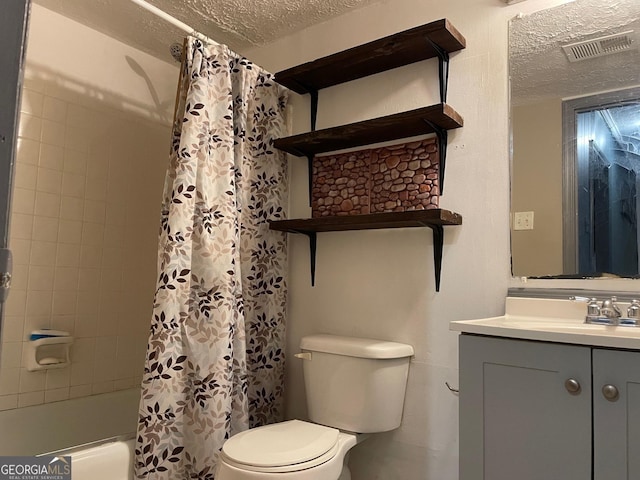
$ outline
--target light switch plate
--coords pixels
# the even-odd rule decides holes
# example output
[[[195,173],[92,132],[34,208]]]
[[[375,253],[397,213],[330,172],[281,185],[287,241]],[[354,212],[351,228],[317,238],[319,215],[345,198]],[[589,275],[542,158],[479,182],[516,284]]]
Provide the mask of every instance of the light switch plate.
[[[526,212],[515,212],[514,215],[513,230],[533,230],[534,226],[534,211],[528,211]]]

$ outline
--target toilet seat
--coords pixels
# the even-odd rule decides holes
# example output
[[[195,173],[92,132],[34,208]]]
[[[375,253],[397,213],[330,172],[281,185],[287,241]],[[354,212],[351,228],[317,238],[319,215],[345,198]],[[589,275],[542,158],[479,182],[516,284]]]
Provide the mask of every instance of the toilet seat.
[[[297,420],[284,422],[260,427],[242,432],[232,437],[222,446],[222,460],[228,464],[240,469],[257,472],[281,473],[298,471],[312,468],[326,462],[335,456],[338,450],[338,445],[339,430],[334,428]]]

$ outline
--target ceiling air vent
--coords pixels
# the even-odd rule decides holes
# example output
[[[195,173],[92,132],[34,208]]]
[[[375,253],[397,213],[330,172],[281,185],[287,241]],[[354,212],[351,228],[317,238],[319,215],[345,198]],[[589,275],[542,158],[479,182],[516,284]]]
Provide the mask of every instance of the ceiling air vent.
[[[634,44],[634,39],[632,38],[633,30],[622,32],[622,33],[605,36],[585,41],[578,42],[562,46],[570,62],[575,62],[597,57],[618,53],[636,48]]]

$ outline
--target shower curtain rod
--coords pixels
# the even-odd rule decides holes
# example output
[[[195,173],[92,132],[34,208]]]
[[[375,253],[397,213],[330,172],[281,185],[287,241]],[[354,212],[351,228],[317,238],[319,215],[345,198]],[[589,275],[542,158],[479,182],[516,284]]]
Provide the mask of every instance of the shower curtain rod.
[[[162,19],[184,31],[188,34],[193,36],[206,43],[215,45],[219,45],[218,43],[197,31],[188,25],[173,17],[157,7],[154,6],[143,0],[129,0],[132,2],[152,13]]]

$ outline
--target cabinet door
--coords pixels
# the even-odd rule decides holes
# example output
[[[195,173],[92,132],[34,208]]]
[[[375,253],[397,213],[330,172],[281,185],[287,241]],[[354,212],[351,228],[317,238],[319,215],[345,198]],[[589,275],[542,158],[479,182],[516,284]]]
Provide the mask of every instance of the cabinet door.
[[[594,423],[594,480],[640,480],[640,352],[632,352],[594,349],[593,353]]]
[[[466,335],[460,336],[460,480],[591,480],[591,350],[585,347]],[[573,380],[582,387],[578,393],[570,394],[565,385],[566,380]]]

